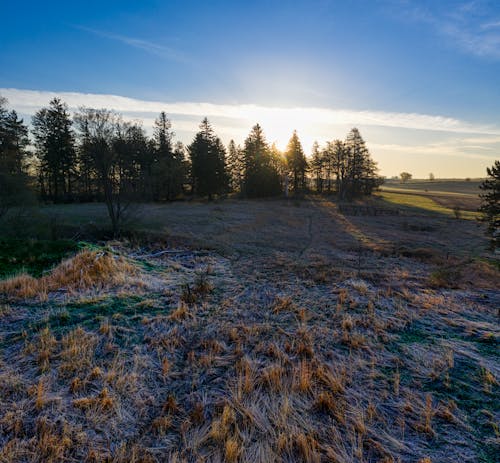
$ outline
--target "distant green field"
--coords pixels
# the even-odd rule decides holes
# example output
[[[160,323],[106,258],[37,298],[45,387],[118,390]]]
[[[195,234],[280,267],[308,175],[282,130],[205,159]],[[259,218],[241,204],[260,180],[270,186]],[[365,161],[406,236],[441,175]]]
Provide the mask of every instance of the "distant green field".
[[[480,192],[479,186],[482,182],[479,180],[473,180],[469,181],[461,180],[436,180],[432,181],[426,180],[412,180],[406,183],[402,183],[399,181],[387,180],[382,189],[390,190],[394,189],[401,190],[411,190],[423,192],[436,193],[461,194],[472,195],[478,195]]]
[[[376,194],[380,197],[392,204],[402,207],[419,209],[423,213],[431,213],[442,214],[451,217],[455,217],[454,206],[448,207],[439,202],[432,197],[416,193],[412,193],[406,194],[399,191],[384,190]],[[475,210],[467,210],[467,207],[460,208],[458,213],[461,218],[469,220],[475,220],[479,215]]]
[[[433,181],[425,180],[415,180],[405,183],[393,180],[388,180],[381,188],[386,200],[401,205],[417,207],[430,212],[442,213],[448,215],[455,216],[455,211],[459,211],[460,217],[468,219],[475,219],[478,215],[477,211],[480,205],[480,187],[481,181],[476,179],[468,181],[464,180],[437,180]]]

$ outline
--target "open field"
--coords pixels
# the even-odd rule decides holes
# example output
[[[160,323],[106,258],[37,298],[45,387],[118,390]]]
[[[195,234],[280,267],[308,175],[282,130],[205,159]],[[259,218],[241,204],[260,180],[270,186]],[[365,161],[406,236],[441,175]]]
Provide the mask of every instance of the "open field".
[[[396,193],[408,195],[409,194],[419,196],[428,200],[432,201],[443,208],[448,209],[458,208],[465,213],[465,218],[472,218],[480,205],[480,200],[479,195],[482,191],[478,188],[482,181],[474,180],[467,181],[463,180],[433,180],[435,181],[414,180],[404,183],[388,180],[382,187],[382,191],[395,194]]]
[[[405,183],[403,183],[398,180],[387,179],[383,187],[399,188],[397,189],[435,192],[446,193],[465,194],[478,195],[480,192],[479,186],[482,182],[482,180],[473,179],[469,180],[453,179],[437,179],[432,181],[428,180],[411,180]]]
[[[494,463],[500,451],[500,380],[498,307],[500,303],[498,262],[488,255],[482,226],[473,220],[455,219],[448,208],[432,210],[415,195],[385,192],[367,202],[341,207],[327,198],[312,197],[302,200],[232,201],[139,206],[128,240],[79,245],[80,253],[49,272],[39,266],[54,264],[41,255],[34,263],[21,263],[31,274],[0,282],[0,462],[200,462],[471,462]],[[106,219],[103,205],[84,204],[76,206],[48,206],[37,213],[53,224],[52,234],[87,241]]]

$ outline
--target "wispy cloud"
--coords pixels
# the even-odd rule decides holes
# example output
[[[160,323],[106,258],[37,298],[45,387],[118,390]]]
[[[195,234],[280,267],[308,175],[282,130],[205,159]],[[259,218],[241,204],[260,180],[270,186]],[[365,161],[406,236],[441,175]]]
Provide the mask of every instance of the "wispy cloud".
[[[479,124],[445,116],[422,114],[307,107],[269,107],[249,104],[227,105],[202,102],[173,102],[147,101],[114,95],[43,91],[0,88],[0,95],[8,98],[10,105],[22,115],[29,116],[48,103],[53,97],[58,97],[67,103],[72,112],[83,106],[111,109],[121,113],[126,120],[141,120],[146,128],[150,128],[160,111],[165,111],[171,118],[179,140],[188,144],[196,131],[200,120],[206,115],[214,125],[217,132],[226,143],[232,138],[238,143],[243,141],[251,126],[257,122],[261,123],[270,142],[277,142],[280,148],[284,147],[294,128],[298,129],[303,145],[307,150],[315,139],[322,143],[333,138],[343,138],[351,126],[358,126],[368,137],[367,142],[384,175],[393,175],[408,168],[416,176],[426,176],[429,168],[438,176],[481,176],[497,156],[500,148],[500,126]]]
[[[214,117],[234,121],[239,125],[243,122],[252,124],[258,121],[265,127],[268,121],[274,128],[279,120],[288,131],[294,128],[305,130],[310,127],[320,127],[324,129],[330,126],[341,125],[377,126],[397,128],[470,134],[500,135],[500,126],[477,124],[446,116],[411,113],[308,107],[270,107],[251,104],[219,104],[204,102],[166,102],[142,100],[115,95],[69,92],[57,92],[0,88],[0,94],[7,98],[12,106],[25,114],[32,114],[41,107],[46,105],[53,97],[59,97],[67,103],[70,109],[75,110],[81,106],[94,107],[105,107],[131,116],[147,118],[163,110],[172,116],[206,117]]]
[[[398,12],[405,18],[413,21],[428,24],[440,35],[448,40],[456,47],[469,54],[490,59],[500,59],[500,14],[494,6],[495,2],[490,2],[479,0],[464,2],[447,3],[434,2],[431,7],[422,5],[422,2],[414,0],[407,0],[397,3]]]
[[[483,25],[479,26],[484,30],[500,28],[500,20],[497,21],[488,23],[481,24]]]
[[[111,40],[117,41],[128,46],[145,51],[146,52],[164,59],[174,61],[185,64],[191,64],[194,62],[180,51],[171,47],[145,40],[137,38],[89,28],[83,26],[75,25],[73,27],[91,34]]]
[[[414,156],[446,157],[459,158],[464,158],[474,160],[485,160],[491,162],[494,160],[494,153],[489,152],[490,150],[486,147],[478,145],[470,145],[464,144],[462,138],[457,140],[440,143],[435,143],[411,145],[376,143],[371,143],[371,149],[389,153],[404,154]]]

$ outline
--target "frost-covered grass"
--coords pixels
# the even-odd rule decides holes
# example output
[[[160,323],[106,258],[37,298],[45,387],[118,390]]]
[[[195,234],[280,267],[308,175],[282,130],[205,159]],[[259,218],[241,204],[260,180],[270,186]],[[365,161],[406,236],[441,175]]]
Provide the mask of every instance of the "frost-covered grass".
[[[456,462],[494,462],[498,454],[499,388],[498,271],[479,259],[485,241],[480,231],[467,221],[412,215],[380,217],[342,216],[331,201],[311,198],[294,205],[277,200],[149,207],[142,221],[158,224],[151,240],[108,243],[105,253],[94,250],[58,268],[72,268],[71,279],[57,279],[61,287],[48,288],[43,299],[4,292],[0,307],[0,462],[106,461],[117,462],[207,461],[248,462]],[[84,285],[73,285],[79,264],[93,277]],[[105,255],[105,270],[98,275],[93,271]],[[446,269],[458,269],[449,285]],[[449,243],[456,236],[457,251]]]

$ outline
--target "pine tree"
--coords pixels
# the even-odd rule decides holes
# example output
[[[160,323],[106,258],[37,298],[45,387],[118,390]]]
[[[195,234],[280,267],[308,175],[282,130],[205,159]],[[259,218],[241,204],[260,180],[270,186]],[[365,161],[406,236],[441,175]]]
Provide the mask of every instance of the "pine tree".
[[[479,195],[482,201],[479,211],[482,213],[482,221],[487,222],[487,234],[490,238],[490,248],[494,251],[500,248],[500,161],[496,160],[494,164],[491,168],[487,168],[487,173],[488,177],[484,180],[479,188],[485,192]]]
[[[262,129],[258,123],[253,128],[245,141],[244,146],[245,175],[244,178],[244,193],[249,197],[263,197],[277,195],[281,192],[280,178],[278,171],[274,165],[271,156],[269,147],[266,141]]]
[[[26,149],[29,142],[28,137],[28,132],[27,128],[14,110],[8,111],[5,107],[7,103],[6,99],[0,97],[0,164],[2,171],[13,175],[22,173],[24,169],[24,165],[27,155]]]
[[[335,176],[336,191],[340,198],[348,190],[343,188],[346,182],[349,171],[349,152],[344,142],[337,139],[331,143],[331,166],[333,173]]]
[[[326,146],[321,153],[323,169],[324,176],[324,180],[326,184],[326,190],[329,195],[332,190],[332,178],[334,174],[335,168],[335,142],[327,142]]]
[[[215,134],[207,118],[205,118],[200,125],[200,130],[196,135],[194,140],[188,148],[189,155],[191,160],[191,166],[192,188],[194,193],[203,196],[208,196],[209,200],[216,194],[221,194],[227,191],[228,179],[226,171],[226,154],[225,149],[221,141]]]
[[[155,152],[152,169],[154,197],[156,200],[161,199],[172,200],[182,191],[182,179],[180,174],[182,165],[176,157],[173,148],[173,138],[174,134],[171,128],[171,123],[164,112],[161,112],[159,116],[155,121],[153,137],[153,141]]]
[[[37,154],[40,161],[41,175],[39,175],[42,191],[46,192],[48,198],[56,202],[63,200],[71,200],[73,192],[73,184],[76,173],[76,155],[74,135],[72,129],[72,122],[65,104],[57,98],[50,101],[49,106],[38,111],[32,118],[33,132]]]
[[[380,184],[381,180],[377,175],[377,170],[376,163],[372,160],[366,144],[357,128],[353,128],[349,133],[344,144],[347,163],[345,170],[345,175],[339,186],[339,196],[343,199],[350,199],[363,194],[369,194]]]
[[[11,207],[22,205],[32,201],[31,192],[28,185],[28,177],[26,173],[27,146],[29,142],[28,137],[28,130],[15,111],[8,111],[6,107],[7,102],[5,98],[0,97],[0,217],[6,214]]]
[[[271,166],[278,174],[280,181],[280,190],[285,190],[285,179],[287,179],[288,171],[287,163],[285,156],[283,152],[279,150],[275,143],[273,143],[270,148],[270,154]]]
[[[243,152],[240,146],[235,144],[234,140],[230,140],[228,147],[227,166],[228,173],[229,177],[229,187],[230,191],[237,192],[241,192],[243,187],[244,171],[244,163]]]
[[[190,168],[189,162],[186,158],[186,150],[182,142],[178,141],[175,144],[173,153],[174,159],[174,168],[173,175],[174,179],[174,184],[176,188],[176,194],[184,193],[184,187],[187,181],[188,175]]]
[[[291,138],[288,143],[287,149],[285,154],[289,172],[292,174],[293,188],[295,193],[305,188],[305,176],[307,168],[307,161],[300,141],[297,132],[294,131]]]
[[[320,193],[323,191],[323,180],[322,175],[323,177],[324,158],[322,155],[318,141],[314,141],[312,149],[311,162],[311,170],[314,177],[316,191]]]

